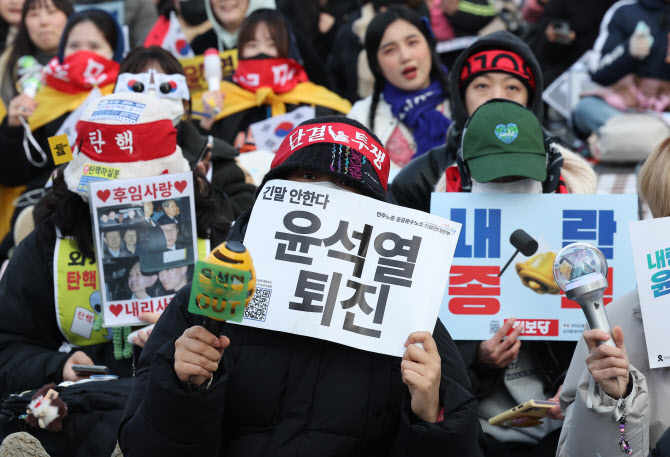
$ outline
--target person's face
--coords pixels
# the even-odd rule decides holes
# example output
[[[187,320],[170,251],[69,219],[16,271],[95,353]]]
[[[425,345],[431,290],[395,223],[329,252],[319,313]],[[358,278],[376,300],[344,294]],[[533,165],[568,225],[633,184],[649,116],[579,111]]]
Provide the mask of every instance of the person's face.
[[[465,92],[465,105],[469,116],[472,115],[477,108],[487,101],[495,98],[499,98],[511,100],[526,106],[528,102],[528,92],[525,85],[517,78],[506,73],[492,72],[488,72],[476,77],[468,85]]]
[[[39,6],[28,11],[25,19],[25,23],[28,33],[30,39],[37,48],[41,51],[48,54],[54,54],[57,52],[60,39],[67,21],[67,17],[65,13],[54,6],[51,0],[48,0]]]
[[[363,194],[358,188],[354,187],[353,180],[334,176],[328,174],[323,172],[315,171],[293,170],[285,179],[298,182],[331,182],[339,186],[348,191],[358,194]]]
[[[399,89],[406,91],[414,91],[426,88],[430,83],[430,75],[432,64],[430,48],[423,34],[409,22],[399,19],[389,25],[383,35],[377,54],[377,59],[381,68],[383,75],[388,82]]]
[[[176,291],[182,288],[187,282],[186,275],[188,267],[184,266],[185,267],[181,267],[160,271],[158,275],[159,279],[165,290],[169,290]]]
[[[123,239],[126,245],[128,246],[132,246],[136,245],[137,241],[137,234],[135,230],[128,230],[124,235]]]
[[[21,22],[21,14],[24,0],[0,0],[0,15],[9,25],[16,26]]]
[[[144,202],[143,205],[144,213],[145,217],[150,218],[153,213],[154,208],[153,207],[153,203],[151,202]]]
[[[101,221],[104,223],[108,222],[109,218],[106,214],[102,214],[104,215],[101,215]]]
[[[164,212],[169,216],[171,217],[175,217],[179,212],[179,210],[178,206],[175,201],[171,200],[169,201],[163,205]]]
[[[121,244],[121,237],[119,231],[110,231],[105,234],[105,242],[110,250],[114,250],[115,251],[119,249]]]
[[[278,57],[278,51],[275,43],[270,33],[270,30],[265,22],[261,22],[257,24],[255,31],[254,39],[246,43],[241,51],[241,58],[252,58],[260,54],[264,54],[273,57]]]
[[[177,239],[178,231],[176,224],[165,224],[160,226],[163,231],[166,241],[167,247],[172,248],[175,244]]]
[[[232,32],[237,31],[245,16],[248,8],[249,0],[210,0],[213,14],[216,18],[227,30]]]
[[[107,59],[111,59],[114,53],[112,47],[106,40],[101,30],[91,21],[85,21],[74,26],[69,33],[64,50],[64,58],[76,52],[84,50],[93,52]]]
[[[128,285],[130,290],[137,295],[139,293],[145,292],[146,288],[154,284],[157,278],[157,275],[145,276],[140,272],[140,263],[135,263],[129,272],[128,281]]]
[[[112,210],[109,214],[109,218],[113,220],[117,219],[116,218],[116,213],[113,211]]]

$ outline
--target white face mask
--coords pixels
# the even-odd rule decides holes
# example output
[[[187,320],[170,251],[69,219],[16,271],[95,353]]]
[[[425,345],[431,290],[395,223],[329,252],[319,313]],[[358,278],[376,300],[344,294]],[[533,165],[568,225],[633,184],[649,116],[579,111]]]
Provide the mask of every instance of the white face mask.
[[[472,180],[472,193],[509,193],[532,194],[537,194],[542,193],[542,182],[529,178],[516,181],[505,183],[498,183],[494,182],[480,183],[473,179]]]
[[[330,181],[318,181],[314,182],[310,182],[310,184],[322,187],[348,192],[349,191],[345,189]]]

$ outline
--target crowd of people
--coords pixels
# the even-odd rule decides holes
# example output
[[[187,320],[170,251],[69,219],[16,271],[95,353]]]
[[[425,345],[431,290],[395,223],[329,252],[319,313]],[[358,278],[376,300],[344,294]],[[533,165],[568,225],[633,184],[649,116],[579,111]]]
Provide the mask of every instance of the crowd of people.
[[[439,318],[433,328],[407,335],[403,360],[303,336],[224,323],[222,336],[211,334],[188,309],[194,260],[223,242],[243,242],[260,187],[274,179],[324,185],[415,210],[430,212],[432,193],[595,194],[602,165],[624,163],[628,171],[644,162],[637,176],[639,196],[655,218],[670,216],[670,1],[657,0],[125,0],[96,3],[74,0],[0,0],[0,263],[0,441],[0,456],[183,456],[441,455],[503,457],[648,455],[670,457],[670,415],[664,396],[670,389],[668,368],[650,369],[636,289],[607,305],[612,333],[586,329],[580,342],[521,340],[523,328],[510,316],[488,341],[454,341]],[[97,208],[88,193],[91,166],[102,166],[114,180],[193,173],[193,198],[173,196]],[[23,412],[10,409],[21,393],[69,385],[69,411],[60,430],[27,427]],[[164,312],[138,312],[138,319],[155,327],[104,327],[103,300],[148,300],[171,297]],[[555,402],[543,424],[492,426],[488,419],[531,399]],[[86,296],[72,289],[61,264],[97,267],[96,260],[105,269]],[[119,379],[93,384],[77,365],[103,365]],[[550,86],[576,95],[565,112],[544,96]],[[484,134],[513,121],[518,128],[514,141],[502,141]],[[73,156],[63,164],[51,143],[64,134]],[[307,144],[290,142],[294,127],[315,132]],[[381,146],[373,153],[360,142],[341,147],[347,134]],[[90,320],[86,335],[74,328],[76,312]],[[265,174],[259,179],[245,164],[260,162]],[[101,106],[139,106],[120,114]],[[582,67],[588,68],[587,82],[572,77]],[[212,54],[222,66],[211,72]]]

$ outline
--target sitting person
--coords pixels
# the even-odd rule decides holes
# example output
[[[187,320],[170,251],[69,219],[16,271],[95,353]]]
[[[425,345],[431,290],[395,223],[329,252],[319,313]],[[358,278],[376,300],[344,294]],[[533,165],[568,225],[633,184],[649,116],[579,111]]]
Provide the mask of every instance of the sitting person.
[[[113,162],[119,169],[119,179],[153,176],[156,170],[172,173],[188,172],[190,168],[176,142],[176,131],[172,125],[168,109],[152,97],[139,94],[116,94],[101,98],[86,109],[79,124],[77,147],[73,159],[64,170],[57,172],[52,189],[38,206],[41,216],[34,231],[21,242],[10,261],[0,283],[0,393],[10,393],[39,388],[50,382],[77,381],[85,378],[73,372],[72,364],[103,365],[120,378],[131,378],[134,372],[134,361],[140,351],[126,342],[124,336],[128,328],[100,328],[90,321],[89,334],[72,329],[77,309],[82,308],[92,317],[103,313],[99,302],[94,303],[92,297],[101,295],[95,287],[89,296],[83,297],[67,287],[67,272],[54,267],[59,261],[65,264],[71,259],[79,259],[96,274],[94,236],[87,192],[77,188],[88,165],[110,166]],[[215,243],[222,241],[230,224],[221,217],[219,207],[209,192],[209,186],[204,176],[197,174],[194,179],[195,199],[198,235],[203,238],[212,237]],[[162,147],[139,148],[139,140],[133,153],[110,147],[97,154],[87,129],[102,130],[113,138],[115,133],[138,127],[142,128],[152,123],[152,139]],[[144,106],[135,124],[120,124],[116,118],[91,119],[99,105],[110,102],[120,103],[129,102]],[[117,422],[101,428],[112,432],[80,437],[79,445],[90,446],[91,452],[76,455],[110,456],[116,440]],[[50,455],[72,455],[76,444],[59,440],[62,435],[45,432],[49,442],[42,442]],[[26,424],[18,418],[13,427],[24,429]],[[119,390],[118,395],[127,395],[125,391]],[[45,431],[30,429],[34,434]],[[112,139],[107,144],[117,146]]]
[[[620,419],[625,412],[625,435],[633,456],[646,457],[670,425],[670,410],[664,406],[669,386],[670,367],[650,369],[638,291],[634,290],[610,302],[606,308],[616,346],[598,345],[598,341],[607,341],[612,337],[602,330],[586,330],[577,345],[560,394],[561,409],[565,419],[559,442],[557,457],[580,455],[621,455],[622,450],[619,444],[622,438]],[[649,206],[652,215],[656,218],[670,216],[670,208],[667,193],[670,186],[670,138],[659,145],[644,163],[638,175],[639,191],[641,197]],[[667,432],[664,446],[667,452]]]
[[[150,298],[151,296],[147,289],[152,287],[156,282],[158,278],[157,275],[150,275],[146,276],[142,274],[140,267],[140,262],[135,262],[129,271],[128,276],[128,287],[131,293],[129,299],[137,299]]]
[[[451,122],[449,118],[448,83],[446,72],[435,50],[435,41],[429,29],[417,14],[404,7],[392,7],[374,18],[368,27],[365,38],[365,46],[371,71],[375,78],[374,91],[372,95],[355,103],[347,116],[366,125],[381,139],[395,168],[401,168],[413,158],[421,155],[433,147],[443,144],[447,130]]]
[[[531,109],[539,121],[543,120],[543,104],[541,95],[544,89],[540,67],[530,48],[520,39],[508,32],[502,31],[480,38],[460,54],[450,73],[450,90],[452,117],[453,121],[448,130],[446,143],[413,160],[399,172],[393,181],[389,200],[403,206],[430,212],[430,195],[447,168],[455,163],[465,122],[482,103],[494,98],[502,98],[514,101]],[[545,134],[545,141],[551,145],[552,160],[547,166],[560,169],[567,191],[571,193],[594,193],[596,181],[594,172],[588,163],[554,137]],[[551,172],[543,185],[548,189],[557,189],[559,175]],[[469,182],[464,182],[463,191],[470,191]]]
[[[158,223],[162,225],[163,224],[177,224],[181,223],[181,218],[179,205],[178,205],[176,200],[170,199],[163,202],[162,206],[164,214],[159,218]]]
[[[137,384],[129,401],[119,435],[120,446],[125,457],[153,454],[165,457],[191,455],[256,457],[285,454],[311,456],[332,455],[426,456],[449,452],[460,457],[480,455],[474,397],[468,391],[469,385],[462,362],[446,329],[438,319],[433,333],[416,332],[408,336],[404,360],[359,350],[327,341],[239,325],[223,324],[224,335],[218,338],[200,326],[202,318],[188,312],[190,285],[178,292],[156,325],[141,357]],[[279,179],[326,184],[384,201],[389,162],[387,154],[379,172],[372,164],[372,152],[348,147],[337,150],[327,135],[323,140],[275,157],[272,168],[263,180]],[[299,126],[326,129],[333,123],[346,123],[351,135],[360,134],[379,141],[370,131],[356,121],[330,116],[305,121]],[[228,240],[243,241],[252,209],[236,220]],[[336,164],[344,163],[344,156],[363,167],[332,166],[334,153]],[[201,388],[210,377],[213,382],[206,388]],[[260,395],[250,398],[250,391]]]
[[[349,112],[351,104],[334,93],[309,81],[304,69],[297,61],[289,57],[291,44],[286,22],[282,15],[275,10],[261,9],[249,15],[241,25],[238,44],[239,62],[231,81],[222,81],[221,90],[203,92],[201,100],[194,100],[194,111],[207,111],[212,117],[201,119],[200,125],[203,130],[231,144],[243,153],[257,148],[249,125],[304,106],[314,106],[317,115]]]
[[[177,241],[178,239],[179,231],[178,224],[172,223],[167,223],[165,224],[161,224],[160,227],[165,237],[166,245],[166,249],[169,250],[184,249],[184,244]]]
[[[104,248],[104,257],[108,258],[117,257],[124,257],[130,255],[130,254],[125,248],[122,244],[121,232],[118,230],[109,230],[104,232],[102,237]]]
[[[490,425],[487,420],[531,399],[557,401],[557,396],[575,346],[571,341],[519,341],[523,326],[519,325],[513,329],[514,318],[510,317],[491,339],[484,341],[456,341],[465,362],[478,403],[480,422],[486,437],[486,456],[522,456],[529,452],[534,456],[554,456],[562,423],[557,420],[545,420],[544,424],[531,427],[506,427]],[[532,111],[515,102],[502,99],[492,99],[479,106],[465,124],[457,165],[449,167],[436,187],[437,192],[463,192],[462,181],[470,182],[472,193],[567,193],[566,187],[558,181],[553,189],[544,186],[549,172],[547,164],[551,163],[550,152],[546,150],[542,127]],[[500,124],[507,126],[514,123],[516,131],[497,131]],[[550,413],[550,419],[562,419],[557,405]],[[504,135],[515,135],[509,143]],[[560,166],[552,172],[560,176]],[[582,183],[584,188],[594,183]]]

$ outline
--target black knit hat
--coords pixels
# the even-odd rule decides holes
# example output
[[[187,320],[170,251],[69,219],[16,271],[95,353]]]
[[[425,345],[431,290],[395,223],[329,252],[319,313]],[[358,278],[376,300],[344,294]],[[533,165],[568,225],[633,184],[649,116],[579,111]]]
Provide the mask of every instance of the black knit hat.
[[[342,116],[323,116],[305,121],[293,129],[284,139],[272,163],[271,169],[265,176],[259,187],[259,191],[267,181],[274,179],[285,179],[293,170],[315,171],[324,172],[330,175],[350,179],[353,186],[358,189],[365,195],[386,202],[388,176],[390,165],[390,160],[388,154],[377,137],[363,125],[356,121]]]

